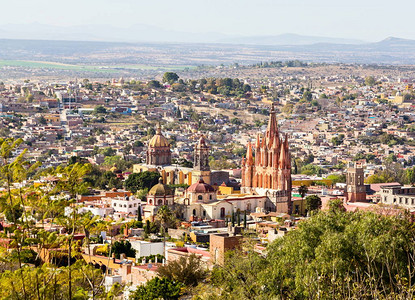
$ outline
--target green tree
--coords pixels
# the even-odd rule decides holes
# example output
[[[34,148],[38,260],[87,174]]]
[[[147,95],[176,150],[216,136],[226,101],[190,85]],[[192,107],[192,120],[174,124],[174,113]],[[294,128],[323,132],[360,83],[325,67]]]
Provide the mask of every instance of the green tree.
[[[172,72],[165,72],[163,76],[163,77],[162,81],[165,82],[169,82],[167,83],[171,84],[175,82],[179,79],[179,77],[176,73]]]
[[[124,254],[128,257],[135,257],[136,251],[136,250],[132,248],[131,243],[128,241],[116,241],[112,244],[111,249],[111,253],[114,253],[116,258],[120,258],[120,254]]]
[[[39,124],[46,125],[47,125],[47,121],[43,115],[39,118]]]
[[[117,151],[114,149],[110,147],[105,147],[107,148],[103,148],[98,151],[101,154],[105,156],[113,156],[115,155]]]
[[[311,92],[307,90],[307,92],[306,90],[303,94],[303,98],[301,98],[308,102],[310,102],[311,101],[313,97],[312,98],[312,94]]]
[[[235,225],[235,213],[232,209],[231,222],[233,228]]]
[[[306,208],[308,212],[314,211],[319,209],[320,208],[322,204],[321,199],[319,196],[315,195],[310,195],[305,198],[306,202]]]
[[[160,179],[160,174],[156,172],[144,171],[145,172],[129,174],[128,178],[124,181],[125,188],[133,193],[135,193],[139,190],[145,189],[145,188],[149,189],[158,183],[159,177]]]
[[[415,167],[410,168],[406,169],[406,176],[408,180],[408,182],[412,185],[414,185],[415,183]]]
[[[64,167],[60,166],[56,169],[56,174],[60,176],[56,187],[58,192],[67,192],[70,197],[65,206],[69,206],[75,202],[78,195],[85,193],[88,185],[82,180],[91,169],[91,164],[84,164],[76,163],[76,164]],[[74,238],[77,229],[80,227],[79,222],[79,215],[76,209],[70,207],[69,216],[62,215],[57,219],[57,223],[62,226],[67,232],[66,240],[68,249],[67,261],[68,269],[68,298],[72,300],[72,267],[71,267],[73,255],[72,250]]]
[[[175,300],[179,299],[182,294],[182,290],[183,284],[178,282],[174,282],[164,278],[155,277],[149,281],[144,285],[138,285],[137,289],[134,291],[130,297],[130,300],[151,300],[158,299],[171,300]]]
[[[171,281],[183,283],[186,286],[196,286],[200,282],[206,278],[208,273],[202,262],[200,257],[196,256],[195,254],[191,254],[191,255],[187,257],[183,257],[183,256],[176,260],[169,261],[166,265],[159,266],[157,270],[157,274],[162,278],[166,278]]]
[[[373,76],[369,76],[365,77],[365,85],[370,86],[376,85],[375,84],[376,82]]]
[[[101,105],[97,106],[96,106],[93,111],[93,114],[96,115],[101,114],[105,114],[107,111],[105,107]]]
[[[327,175],[327,179],[331,180],[332,181],[332,185],[336,185],[338,183],[346,183],[346,175],[344,174],[336,175],[338,174],[332,174],[328,176]]]
[[[290,103],[286,103],[288,104],[285,104],[281,110],[284,114],[289,115],[291,115],[292,114],[294,109],[294,105]]]
[[[301,198],[304,198],[308,191],[308,187],[304,185],[301,185],[298,190],[299,194],[300,194]]]
[[[343,139],[342,139],[338,137],[333,137],[331,140],[331,141],[334,146],[338,146],[342,144],[343,143]]]
[[[29,94],[31,93],[27,94],[26,99],[26,101],[31,103],[32,101],[33,103],[34,98],[33,94]]]
[[[161,88],[161,85],[159,81],[155,80],[150,80],[147,84],[148,87],[153,88]]]
[[[164,230],[165,233],[168,228],[176,228],[177,219],[173,213],[167,205],[160,206],[155,217],[155,221],[160,224],[160,225]]]
[[[297,229],[268,245],[266,257],[256,253],[246,246],[241,251],[231,252],[227,256],[223,267],[214,268],[210,282],[198,290],[199,294],[205,293],[203,298],[228,299],[413,299],[415,261],[411,258],[415,253],[415,246],[412,242],[415,232],[410,216],[403,214],[399,216],[385,216],[375,213],[363,212],[349,213],[334,203],[330,211],[317,213],[310,218],[300,223]]]
[[[322,168],[319,166],[311,164],[307,164],[307,165],[302,166],[300,172],[301,170],[301,174],[312,175],[320,175],[324,172]]]

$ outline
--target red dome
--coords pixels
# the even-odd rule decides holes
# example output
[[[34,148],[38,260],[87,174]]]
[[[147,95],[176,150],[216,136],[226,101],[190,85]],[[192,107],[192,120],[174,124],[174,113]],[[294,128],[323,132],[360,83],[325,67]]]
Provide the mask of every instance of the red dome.
[[[188,192],[203,193],[207,193],[214,192],[214,188],[210,185],[204,182],[204,181],[201,177],[197,183],[191,185],[187,190]]]

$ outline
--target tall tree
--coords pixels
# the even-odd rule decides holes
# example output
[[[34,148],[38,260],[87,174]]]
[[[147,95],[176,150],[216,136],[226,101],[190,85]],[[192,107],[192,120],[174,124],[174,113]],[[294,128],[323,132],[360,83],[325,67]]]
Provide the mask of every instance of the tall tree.
[[[145,171],[143,172],[130,174],[124,184],[126,189],[130,190],[132,193],[136,193],[139,190],[145,189],[145,188],[149,189],[157,183],[160,177],[159,173],[155,172]]]
[[[165,82],[169,82],[167,83],[171,84],[175,82],[179,79],[179,77],[176,73],[172,72],[168,72],[164,73],[162,81]]]
[[[185,257],[180,257],[179,259],[170,261],[165,265],[159,266],[157,270],[158,275],[174,282],[180,282],[187,286],[195,286],[204,279],[205,279],[208,273],[206,268],[200,258],[194,254],[189,255],[191,256]]]
[[[317,210],[321,207],[322,204],[321,199],[319,196],[315,195],[311,195],[306,197],[306,208],[308,212],[311,212]]]

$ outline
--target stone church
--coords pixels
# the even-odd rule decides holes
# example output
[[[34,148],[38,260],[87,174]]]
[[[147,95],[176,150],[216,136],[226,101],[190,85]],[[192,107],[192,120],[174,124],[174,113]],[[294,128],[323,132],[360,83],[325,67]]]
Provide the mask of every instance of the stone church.
[[[266,207],[267,210],[285,213],[291,213],[292,208],[291,193],[292,188],[291,175],[291,160],[287,135],[281,137],[278,128],[274,106],[272,104],[267,129],[264,135],[258,132],[255,145],[248,141],[246,158],[242,159],[242,178],[241,189],[242,193],[264,195],[268,197],[268,201]]]
[[[171,146],[167,139],[162,133],[160,125],[159,123],[155,134],[149,141],[146,154],[146,163],[133,165],[133,172],[138,173],[146,171],[152,171],[160,173],[164,183],[167,184],[184,184],[191,185],[198,182],[201,177],[207,184],[217,185],[221,185],[223,182],[228,183],[229,179],[229,173],[225,171],[211,171],[209,164],[209,160],[210,148],[204,136],[200,136],[198,141],[194,148],[194,157],[193,168],[179,166],[175,164],[172,164],[171,153]]]

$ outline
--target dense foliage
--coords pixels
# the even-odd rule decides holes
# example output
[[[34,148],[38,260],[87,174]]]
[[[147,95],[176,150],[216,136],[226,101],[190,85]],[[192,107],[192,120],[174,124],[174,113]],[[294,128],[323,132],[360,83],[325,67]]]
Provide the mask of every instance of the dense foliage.
[[[140,285],[133,293],[130,298],[132,300],[151,300],[155,299],[174,300],[179,299],[182,293],[183,284],[176,282],[171,281],[165,278],[161,278],[155,277],[144,285]]]
[[[107,229],[105,222],[99,221],[89,213],[80,213],[76,210],[70,208],[80,194],[85,193],[89,184],[83,180],[91,170],[91,165],[76,160],[70,165],[47,169],[41,174],[46,176],[45,182],[37,186],[28,183],[29,176],[36,173],[39,163],[31,163],[24,160],[26,150],[21,151],[18,156],[13,155],[22,142],[22,139],[0,139],[0,184],[4,188],[0,196],[0,211],[7,221],[7,226],[1,234],[3,239],[0,248],[0,299],[87,299],[106,298],[111,299],[120,292],[112,290],[112,296],[103,289],[103,272],[86,263],[80,255],[81,241],[75,240],[75,234],[84,234],[83,244],[88,247],[92,236]],[[39,226],[35,226],[36,219],[41,224],[50,223],[61,228],[65,234],[57,234]]]
[[[194,253],[188,257],[183,257],[183,256],[176,260],[171,261],[165,265],[159,267],[157,272],[160,277],[163,277],[176,282],[180,282],[187,286],[195,286],[204,279],[206,278],[207,274],[207,270],[203,265],[200,257],[197,257]]]
[[[126,189],[132,192],[132,193],[136,193],[139,190],[145,189],[145,188],[149,189],[155,185],[158,181],[160,177],[159,173],[155,172],[145,171],[144,172],[138,173],[134,173],[130,175],[129,175],[124,184]]]
[[[224,266],[213,271],[209,286],[200,288],[200,298],[215,299],[413,299],[415,268],[415,230],[411,218],[405,215],[397,216],[383,216],[373,213],[347,213],[333,205],[329,212],[321,212],[301,223],[298,229],[290,232],[284,237],[273,242],[267,249],[266,258],[252,251],[232,252]]]
[[[115,257],[119,259],[121,254],[125,254],[126,257],[133,257],[134,259],[136,252],[136,250],[132,248],[131,243],[128,241],[115,241],[112,245],[111,249],[111,253],[115,254]]]

